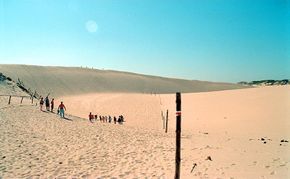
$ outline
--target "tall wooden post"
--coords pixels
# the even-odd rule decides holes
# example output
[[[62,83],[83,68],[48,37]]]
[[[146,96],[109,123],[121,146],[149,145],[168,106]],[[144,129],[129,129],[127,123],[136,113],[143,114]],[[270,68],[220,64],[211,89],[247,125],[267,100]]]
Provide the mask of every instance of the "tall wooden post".
[[[23,98],[22,96],[20,104],[21,103],[22,104],[24,96]]]
[[[180,152],[181,144],[181,95],[178,91],[176,94],[176,156],[175,161],[176,159],[175,172],[175,179],[180,179],[180,164],[181,156]]]
[[[11,102],[11,96],[9,96],[9,99],[8,104],[12,103]]]
[[[32,103],[33,105],[33,101],[34,97],[32,95],[31,97]]]

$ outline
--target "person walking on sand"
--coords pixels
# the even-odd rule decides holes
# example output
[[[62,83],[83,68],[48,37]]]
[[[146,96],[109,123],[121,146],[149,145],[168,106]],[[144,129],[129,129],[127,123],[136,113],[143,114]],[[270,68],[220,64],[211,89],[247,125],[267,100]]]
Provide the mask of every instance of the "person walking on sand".
[[[42,96],[40,99],[40,110],[43,111],[43,107],[44,101]]]
[[[51,112],[53,112],[54,106],[54,97],[51,101]]]
[[[65,113],[64,113],[66,109],[65,105],[64,105],[62,101],[58,108],[60,116],[60,117],[65,118]]]
[[[117,120],[116,116],[114,116],[114,124],[116,124]]]
[[[121,117],[121,123],[126,122],[124,120],[124,116],[123,115],[119,116]]]
[[[48,96],[45,98],[45,100],[46,110],[49,111],[50,109],[50,104]]]
[[[120,125],[121,123],[121,116],[119,116],[117,121]]]
[[[118,119],[118,123],[121,124],[123,124],[124,120],[124,119],[123,115],[120,115]]]
[[[92,113],[90,112],[89,116],[89,120],[92,124],[93,122],[94,117]]]

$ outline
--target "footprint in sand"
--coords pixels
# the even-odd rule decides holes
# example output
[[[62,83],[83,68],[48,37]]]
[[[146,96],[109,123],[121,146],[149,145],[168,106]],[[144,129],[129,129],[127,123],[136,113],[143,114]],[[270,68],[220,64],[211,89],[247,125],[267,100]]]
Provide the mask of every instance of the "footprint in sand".
[[[285,164],[281,164],[280,167],[285,167],[287,165]]]

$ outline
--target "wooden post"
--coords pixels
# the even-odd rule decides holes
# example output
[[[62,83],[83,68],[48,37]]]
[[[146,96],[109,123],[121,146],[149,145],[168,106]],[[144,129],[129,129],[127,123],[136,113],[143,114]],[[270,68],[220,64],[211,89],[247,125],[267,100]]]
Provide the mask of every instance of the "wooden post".
[[[33,105],[33,101],[34,97],[32,95],[31,97],[32,103]]]
[[[176,94],[176,156],[175,161],[176,159],[175,166],[175,179],[180,179],[180,163],[181,157],[180,153],[181,143],[181,95],[178,91]]]
[[[168,111],[167,109],[166,116],[166,124],[165,133],[169,132],[168,131]]]
[[[11,102],[11,96],[9,96],[9,99],[8,104],[12,103]]]
[[[163,124],[163,129],[165,129],[165,121],[163,113],[163,111],[161,111],[162,122]]]
[[[20,104],[21,103],[22,104],[24,96],[23,98],[22,96]]]

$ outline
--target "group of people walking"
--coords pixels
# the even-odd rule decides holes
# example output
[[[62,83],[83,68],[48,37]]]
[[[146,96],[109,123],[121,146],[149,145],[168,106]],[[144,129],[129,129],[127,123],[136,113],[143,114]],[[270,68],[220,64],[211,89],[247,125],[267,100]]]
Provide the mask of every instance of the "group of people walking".
[[[43,111],[43,106],[45,103],[46,111],[54,112],[54,99],[53,97],[51,101],[50,101],[48,96],[46,96],[43,100],[43,97],[40,97],[40,103],[39,101],[40,106],[40,110]],[[60,117],[64,118],[65,116],[65,112],[66,108],[64,104],[62,103],[64,102],[61,102],[58,107],[57,112],[58,115],[59,113]]]
[[[106,123],[123,124],[124,121],[125,123],[123,115],[121,115],[117,118],[116,116],[110,116],[94,115],[90,112],[89,116],[89,120],[92,124],[95,121],[99,120],[101,122]],[[45,103],[46,111],[54,112],[54,98],[50,99],[52,100],[50,101],[48,96],[46,96],[43,100],[43,97],[40,97],[40,103],[39,101],[40,106],[40,110],[43,111],[43,106]],[[65,114],[66,108],[62,101],[58,106],[57,113],[59,115],[61,116],[59,117],[65,118]]]
[[[107,123],[111,123],[118,124],[116,123],[123,124],[124,120],[124,119],[123,115],[121,115],[117,118],[118,117],[114,116],[113,117],[109,115],[110,116],[103,116],[101,115],[97,116],[99,115],[94,115],[90,112],[89,116],[89,120],[92,124],[95,121],[99,120],[100,122]]]

